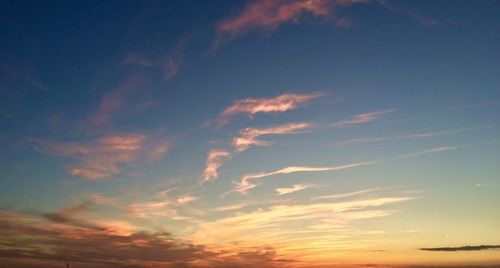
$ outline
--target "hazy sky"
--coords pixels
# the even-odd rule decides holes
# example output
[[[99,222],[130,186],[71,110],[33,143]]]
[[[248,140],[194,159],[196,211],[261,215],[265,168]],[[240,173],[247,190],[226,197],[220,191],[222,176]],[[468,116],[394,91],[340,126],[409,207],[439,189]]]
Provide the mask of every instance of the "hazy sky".
[[[500,265],[500,1],[268,0],[234,1],[123,1],[0,1],[0,262],[12,267],[63,267],[67,261],[74,267],[345,267],[459,265]]]

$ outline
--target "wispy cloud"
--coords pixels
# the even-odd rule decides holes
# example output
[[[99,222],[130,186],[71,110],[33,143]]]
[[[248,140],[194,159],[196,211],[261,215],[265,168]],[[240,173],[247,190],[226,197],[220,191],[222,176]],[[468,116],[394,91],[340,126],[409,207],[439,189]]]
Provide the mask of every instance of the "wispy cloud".
[[[95,125],[97,126],[109,124],[112,117],[126,110],[127,113],[136,108],[131,103],[136,103],[138,99],[138,94],[142,95],[150,82],[148,78],[141,74],[135,74],[122,81],[118,86],[103,96],[96,111],[90,114],[87,120],[91,125]]]
[[[166,82],[176,76],[184,63],[184,51],[188,43],[194,35],[193,34],[189,34],[184,36],[172,47],[168,51],[164,52],[154,55],[146,55],[142,53],[131,53],[126,56],[122,63],[123,65],[136,66],[147,68],[151,68],[155,69],[160,70],[162,78],[161,81]]]
[[[175,220],[183,220],[187,219],[187,217],[180,215],[175,207],[176,203],[169,200],[160,200],[158,201],[153,201],[139,202],[128,205],[125,210],[130,216],[137,218],[145,218],[150,219],[161,218],[165,218]]]
[[[223,124],[229,122],[229,119],[238,114],[246,114],[251,117],[258,113],[270,113],[285,112],[296,108],[302,104],[325,95],[324,93],[316,92],[317,93],[303,94],[297,94],[289,93],[280,95],[273,98],[250,98],[238,100],[234,102],[222,112],[216,120],[216,123]]]
[[[357,199],[338,202],[275,205],[265,208],[259,208],[250,212],[242,212],[220,219],[200,223],[195,233],[189,239],[202,243],[213,249],[224,250],[236,250],[242,248],[262,245],[262,241],[273,241],[280,256],[298,256],[312,258],[319,257],[324,254],[329,255],[334,247],[339,253],[343,250],[370,246],[369,234],[375,234],[379,232],[353,228],[353,224],[358,220],[391,215],[393,211],[379,208],[386,205],[404,202],[414,198],[408,196],[404,197],[381,196],[368,199]],[[212,230],[224,230],[224,232],[216,232]],[[374,246],[379,242],[373,241]]]
[[[346,169],[351,168],[379,163],[379,161],[371,161],[367,162],[362,162],[350,164],[336,166],[322,167],[294,166],[290,166],[282,169],[270,172],[262,173],[250,174],[243,176],[239,182],[235,182],[235,187],[233,191],[241,193],[245,193],[249,190],[254,188],[258,186],[256,180],[275,175],[282,174],[287,174],[299,172],[309,172],[332,171]]]
[[[484,125],[474,126],[470,127],[454,129],[441,131],[429,132],[420,133],[397,136],[377,137],[358,138],[352,139],[347,140],[336,143],[336,145],[341,145],[357,143],[361,143],[376,142],[394,140],[417,139],[428,138],[447,135],[456,134],[471,131],[495,127],[499,124],[486,124]]]
[[[132,134],[111,134],[92,141],[77,143],[68,143],[49,140],[41,140],[37,142],[37,147],[43,152],[72,159],[79,163],[76,165],[71,165],[66,168],[71,175],[80,176],[88,180],[102,180],[120,172],[122,164],[136,164],[145,163],[159,159],[167,152],[170,146],[170,139],[160,136],[153,136],[142,133],[134,133]]]
[[[390,1],[386,0],[376,0],[376,2],[380,4],[384,7],[393,12],[395,12],[413,19],[419,23],[425,26],[437,26],[442,24],[442,22],[436,19],[424,16],[414,11],[394,6]]]
[[[23,84],[32,88],[35,88],[41,91],[48,92],[50,91],[48,87],[37,78],[29,68],[24,67],[17,64],[11,65],[13,64],[8,64],[0,66],[0,90],[3,83],[16,83]]]
[[[314,126],[310,123],[302,122],[295,122],[293,123],[285,124],[273,127],[260,129],[256,128],[246,128],[241,131],[238,137],[234,138],[232,143],[234,147],[237,152],[241,152],[247,149],[252,145],[257,146],[268,146],[272,144],[271,142],[257,139],[258,137],[266,135],[276,135],[291,134],[302,133],[307,131]]]
[[[346,127],[359,124],[363,124],[372,122],[377,120],[382,116],[393,112],[397,110],[395,109],[390,109],[388,110],[364,113],[352,116],[351,118],[337,122],[333,124],[333,127]]]
[[[491,106],[500,105],[500,100],[496,100],[494,101],[483,102],[477,103],[469,104],[461,106],[455,107],[450,108],[450,110],[458,110],[474,108]]]
[[[209,152],[206,159],[205,168],[203,176],[203,180],[204,182],[213,180],[217,178],[218,178],[218,170],[223,164],[225,160],[231,159],[232,155],[231,153],[225,150],[221,149],[214,149],[210,151]]]
[[[277,188],[276,187],[275,192],[277,192],[277,195],[283,195],[292,193],[310,188],[315,187],[317,186],[313,184],[296,184],[289,188]]]
[[[178,197],[176,201],[178,205],[182,205],[193,202],[199,199],[199,197],[190,195],[183,195],[185,196]]]
[[[474,251],[489,250],[500,249],[500,245],[480,245],[476,246],[469,246],[449,247],[445,247],[425,248],[420,248],[420,250],[427,251]]]
[[[240,131],[239,136],[234,138],[232,142],[235,152],[230,152],[223,149],[213,149],[209,151],[206,159],[205,168],[203,176],[203,180],[204,182],[213,180],[218,178],[218,169],[222,166],[224,162],[232,158],[234,154],[240,153],[252,146],[270,146],[273,142],[256,139],[259,137],[266,135],[278,135],[304,133],[314,126],[310,123],[300,122],[293,122],[295,123],[290,123],[267,128],[246,128]]]
[[[332,199],[341,199],[360,195],[373,192],[378,190],[381,188],[374,188],[370,189],[366,189],[348,193],[337,194],[320,196],[315,197],[311,198],[311,200]]]
[[[307,1],[299,0],[258,0],[251,2],[240,12],[231,17],[220,22],[217,26],[216,46],[222,43],[227,42],[244,33],[254,30],[263,30],[267,32],[272,32],[279,28],[279,25],[290,22],[297,23],[304,14],[311,14],[315,16],[324,18],[329,17],[336,19],[332,15],[337,8],[349,6],[354,4],[368,2],[363,0],[342,0],[338,1],[320,0],[311,0]],[[336,20],[340,27],[345,25],[345,19]]]
[[[445,146],[441,147],[438,147],[420,151],[407,154],[405,154],[398,157],[402,158],[413,157],[423,155],[442,152],[454,150],[458,148],[460,148],[456,146]]]

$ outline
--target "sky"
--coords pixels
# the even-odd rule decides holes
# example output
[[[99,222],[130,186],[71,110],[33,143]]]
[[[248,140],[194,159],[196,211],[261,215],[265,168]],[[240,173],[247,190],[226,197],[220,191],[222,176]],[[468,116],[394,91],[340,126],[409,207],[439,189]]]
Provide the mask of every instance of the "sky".
[[[500,115],[500,1],[285,0],[213,1],[182,0],[162,1],[25,1],[0,1],[0,225],[0,262],[11,267],[182,267],[500,267]]]

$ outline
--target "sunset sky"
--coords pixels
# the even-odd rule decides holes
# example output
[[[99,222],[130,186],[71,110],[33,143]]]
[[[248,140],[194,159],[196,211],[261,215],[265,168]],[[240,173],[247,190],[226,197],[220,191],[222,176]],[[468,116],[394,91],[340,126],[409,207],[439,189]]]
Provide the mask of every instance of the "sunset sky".
[[[397,267],[476,266],[500,267],[500,1],[279,0],[65,1],[1,1],[0,11],[0,267],[103,267]]]

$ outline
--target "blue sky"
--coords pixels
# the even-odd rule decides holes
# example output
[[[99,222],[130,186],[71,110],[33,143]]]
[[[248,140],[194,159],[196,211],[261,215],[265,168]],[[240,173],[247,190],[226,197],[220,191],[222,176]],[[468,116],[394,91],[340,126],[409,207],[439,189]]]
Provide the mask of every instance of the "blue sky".
[[[32,238],[28,248],[42,250],[28,258],[13,245],[28,243],[16,232],[0,232],[0,258],[9,260],[13,267],[39,263],[52,267],[62,260],[58,243],[43,245],[47,237],[76,248],[73,233],[98,249],[95,237],[117,239],[132,246],[144,243],[157,252],[144,258],[115,260],[117,256],[134,255],[124,247],[91,261],[79,250],[68,261],[84,267],[129,266],[146,267],[152,263],[164,268],[182,264],[198,268],[223,265],[312,267],[374,263],[385,265],[411,265],[498,264],[500,260],[491,249],[498,246],[498,229],[500,128],[499,49],[500,4],[496,1],[358,1],[352,0],[258,1],[89,1],[81,2],[1,1],[0,6],[0,104],[0,200],[2,225],[23,227],[35,221],[44,227],[29,234]],[[184,258],[168,259],[170,243],[161,233],[191,249]],[[491,247],[462,251],[465,245]],[[26,220],[12,223],[17,216]]]

